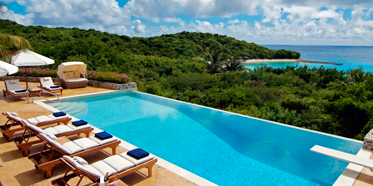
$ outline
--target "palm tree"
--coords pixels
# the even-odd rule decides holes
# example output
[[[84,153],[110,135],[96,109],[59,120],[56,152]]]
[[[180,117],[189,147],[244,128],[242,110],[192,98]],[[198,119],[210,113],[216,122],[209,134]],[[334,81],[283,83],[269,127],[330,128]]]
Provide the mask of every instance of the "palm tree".
[[[225,62],[225,67],[223,68],[227,71],[241,71],[245,69],[245,68],[241,61],[240,60],[241,58],[234,56],[233,56]]]
[[[341,83],[346,86],[350,85],[354,85],[361,82],[366,82],[366,78],[373,75],[372,74],[372,73],[368,71],[363,71],[362,68],[358,68],[356,69],[350,70],[347,72],[345,78],[344,76],[344,81]]]
[[[7,34],[0,33],[0,58],[4,59],[5,57],[13,54],[22,49],[26,49],[27,48],[31,50],[34,50],[29,42],[29,41],[24,38],[19,36],[15,36]]]
[[[19,36],[15,36],[7,34],[4,34],[0,32],[0,59],[3,59],[7,56],[11,55],[15,53],[19,50],[27,48],[31,50],[33,50],[31,45],[28,40],[27,40],[24,38]],[[6,4],[2,2],[0,2],[0,16],[1,16],[7,11]]]
[[[220,52],[216,50],[213,50],[210,54],[210,51],[207,51],[207,60],[203,59],[202,60],[207,66],[207,71],[212,74],[218,73],[222,72],[223,68],[223,64],[224,62],[222,58],[223,58],[223,54]]]

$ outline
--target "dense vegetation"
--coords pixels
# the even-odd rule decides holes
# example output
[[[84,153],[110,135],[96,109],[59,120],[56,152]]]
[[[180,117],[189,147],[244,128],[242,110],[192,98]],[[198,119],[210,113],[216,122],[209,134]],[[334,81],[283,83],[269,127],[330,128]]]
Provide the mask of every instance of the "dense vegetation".
[[[254,58],[299,59],[300,53],[284,50],[270,50],[252,43],[237,40],[233,38],[216,34],[183,32],[176,34],[169,34],[156,37],[146,38],[136,37],[132,38],[123,35],[121,36],[93,30],[94,29],[85,30],[74,28],[49,28],[38,26],[23,26],[11,21],[4,20],[0,20],[0,32],[24,37],[30,41],[36,52],[42,53],[51,57],[58,62],[63,62],[72,58],[76,58],[91,62],[91,67],[125,63],[122,58],[126,58],[128,55],[133,54],[150,56],[165,57],[173,59],[190,59],[203,56],[208,48],[219,48],[225,53],[245,57]]]
[[[249,43],[224,36],[209,34],[184,32],[176,34],[149,38],[132,38],[90,30],[37,27],[33,26],[25,27],[9,21],[0,20],[0,32],[21,36],[29,40],[35,51],[53,58],[58,62],[54,67],[65,61],[81,61],[86,62],[91,70],[107,72],[125,73],[137,83],[140,91],[207,106],[311,129],[353,138],[361,139],[373,126],[372,116],[373,102],[373,75],[357,69],[349,72],[340,71],[333,69],[300,67],[300,68],[291,67],[276,69],[266,66],[258,69],[230,71],[218,70],[214,67],[200,60],[201,57],[208,61],[210,56],[213,61],[223,54],[227,56],[247,56],[251,58],[299,58],[299,53],[284,50],[274,51]]]

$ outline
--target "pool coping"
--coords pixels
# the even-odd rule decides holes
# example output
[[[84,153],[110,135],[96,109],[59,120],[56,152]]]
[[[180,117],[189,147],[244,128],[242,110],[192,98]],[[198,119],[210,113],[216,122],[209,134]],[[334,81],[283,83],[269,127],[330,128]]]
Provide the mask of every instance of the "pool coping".
[[[189,104],[196,106],[210,109],[227,113],[241,116],[246,117],[257,120],[268,122],[275,124],[302,130],[319,134],[329,136],[359,143],[364,143],[361,141],[357,140],[335,135],[303,128],[299,127],[268,120],[253,117],[232,112],[222,110],[214,108],[196,104],[173,99],[156,95],[146,93],[138,91],[128,90],[112,90],[108,91],[96,93],[83,94],[75,96],[71,96],[65,97],[58,99],[63,101],[76,99],[83,98],[93,97],[99,95],[107,95],[116,93],[135,92],[148,95],[179,102]],[[157,157],[159,161],[156,163],[159,165],[190,181],[199,185],[216,185],[216,184],[171,163],[161,158]],[[344,171],[338,178],[333,185],[352,186],[356,179],[364,167],[350,163],[349,164]],[[39,101],[35,101],[35,103],[51,111],[55,112],[60,111],[44,103],[49,101],[47,100],[41,100]],[[364,157],[369,159],[372,154],[372,151],[364,149],[360,149],[356,156]],[[132,149],[138,147],[122,140],[121,146],[127,149]],[[51,100],[55,100],[58,98],[50,99]],[[102,130],[97,128],[97,131]]]

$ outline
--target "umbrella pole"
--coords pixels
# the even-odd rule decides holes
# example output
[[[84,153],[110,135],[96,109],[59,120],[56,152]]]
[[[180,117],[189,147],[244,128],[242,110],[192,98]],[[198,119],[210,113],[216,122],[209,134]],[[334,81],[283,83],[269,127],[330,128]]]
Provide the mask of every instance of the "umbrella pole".
[[[26,80],[26,89],[28,89],[28,84],[27,71],[27,66],[25,70]]]

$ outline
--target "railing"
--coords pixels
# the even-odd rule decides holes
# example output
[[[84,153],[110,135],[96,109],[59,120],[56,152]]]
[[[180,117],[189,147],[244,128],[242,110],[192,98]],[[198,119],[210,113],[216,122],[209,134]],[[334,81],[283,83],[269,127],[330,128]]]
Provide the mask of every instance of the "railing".
[[[38,89],[42,91],[42,92],[46,92],[57,97],[57,100],[59,100],[59,96],[53,93],[41,88],[34,85],[29,85],[27,88],[28,91],[30,87],[35,87],[33,88]],[[52,101],[52,100],[41,97],[36,96],[30,97],[29,95],[30,91],[27,95],[27,103],[29,103],[29,98],[32,98],[32,102],[34,102],[34,98],[36,98],[43,99],[48,101]]]

